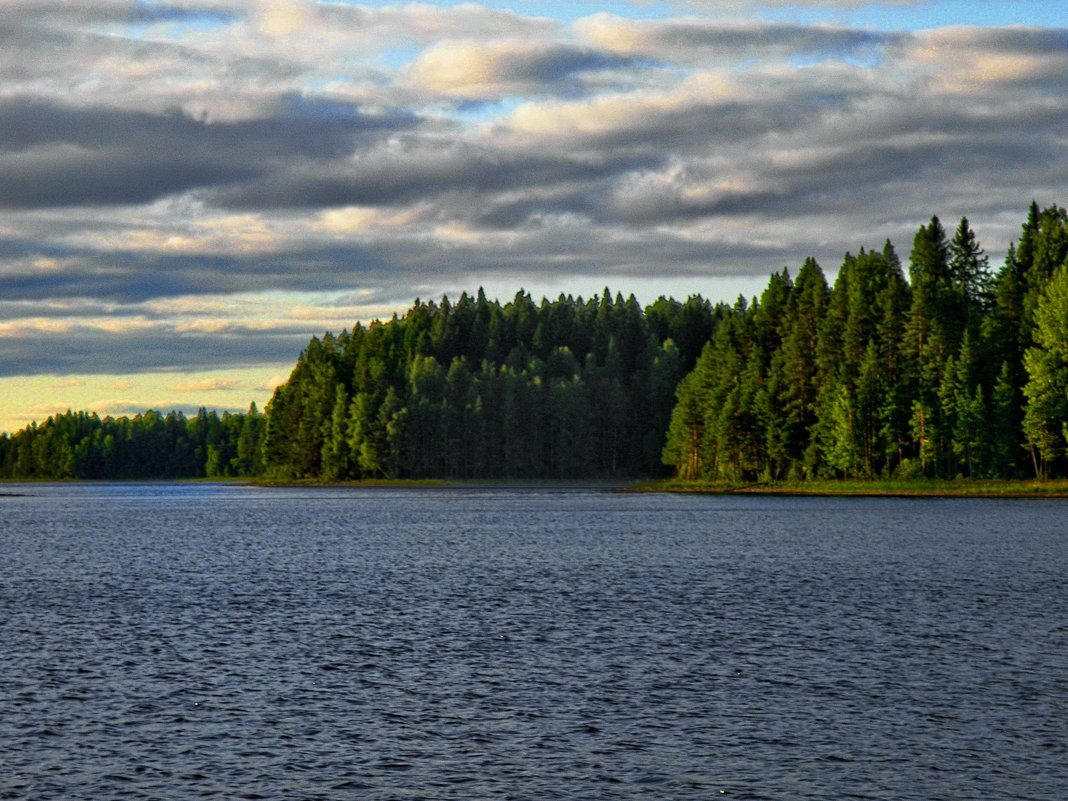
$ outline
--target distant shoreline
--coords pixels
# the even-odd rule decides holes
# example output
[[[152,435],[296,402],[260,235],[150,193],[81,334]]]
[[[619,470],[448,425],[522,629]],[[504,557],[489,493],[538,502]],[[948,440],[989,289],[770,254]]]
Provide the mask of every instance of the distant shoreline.
[[[1058,499],[1068,498],[1068,479],[1043,481],[1027,480],[949,480],[887,481],[832,480],[801,482],[741,483],[632,479],[373,479],[328,482],[316,479],[273,480],[269,479],[221,477],[217,478],[75,479],[0,479],[0,497],[23,497],[26,493],[3,491],[4,487],[26,484],[57,483],[214,483],[267,488],[334,488],[491,490],[512,489],[572,491],[585,490],[631,493],[667,493],[742,496],[951,498]]]
[[[835,497],[1021,498],[1068,498],[1068,480],[1040,481],[973,480],[883,481],[831,480],[826,481],[741,484],[693,482],[672,480],[636,484],[627,491],[685,493],[724,495],[812,496]]]
[[[253,486],[266,487],[373,488],[490,489],[575,489],[628,490],[636,486],[636,481],[632,479],[613,480],[607,479],[369,479],[328,482],[316,479],[296,480],[247,479],[243,482]]]

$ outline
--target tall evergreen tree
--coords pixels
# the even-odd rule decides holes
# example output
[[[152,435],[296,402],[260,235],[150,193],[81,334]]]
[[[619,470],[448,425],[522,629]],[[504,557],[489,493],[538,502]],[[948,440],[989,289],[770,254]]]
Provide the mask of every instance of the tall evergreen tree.
[[[1028,402],[1024,416],[1024,430],[1031,450],[1036,473],[1044,479],[1065,453],[1068,419],[1068,263],[1057,268],[1038,300],[1035,312],[1033,333],[1035,345],[1027,350],[1023,358],[1029,379],[1023,391]]]

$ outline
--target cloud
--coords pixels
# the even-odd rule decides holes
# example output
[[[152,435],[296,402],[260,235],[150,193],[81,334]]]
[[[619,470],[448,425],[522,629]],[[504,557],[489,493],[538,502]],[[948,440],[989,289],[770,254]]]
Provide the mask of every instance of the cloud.
[[[751,58],[782,60],[803,55],[845,56],[855,54],[887,44],[898,37],[894,34],[823,24],[807,25],[747,20],[724,21],[698,17],[658,20],[634,20],[606,13],[599,13],[575,22],[572,27],[576,35],[582,40],[610,52],[644,56],[667,62],[694,63],[732,63]]]
[[[427,216],[428,207],[422,206],[400,210],[370,206],[345,206],[323,210],[313,225],[313,229],[339,236],[361,234],[375,230],[404,228]]]
[[[602,73],[634,66],[635,59],[598,49],[564,44],[536,44],[528,42],[449,42],[433,46],[424,51],[411,67],[410,79],[417,89],[450,97],[471,100],[491,100],[511,96],[574,94],[587,94],[593,87],[587,79],[590,73]]]
[[[904,251],[918,224],[936,212],[946,220],[967,213],[993,258],[1016,233],[1028,201],[1061,202],[1068,171],[1063,29],[960,27],[910,32],[766,21],[747,2],[692,4],[689,16],[646,20],[599,12],[570,23],[472,4],[371,6],[292,0],[284,2],[56,3],[17,1],[0,6],[0,374],[126,372],[291,363],[310,335],[404,307],[415,297],[495,285],[692,280],[693,289],[713,294],[718,276],[760,276],[814,254],[832,271],[843,251],[891,237]],[[745,20],[722,19],[724,13],[752,11]],[[845,10],[862,2],[819,3]]]
[[[205,378],[194,381],[179,383],[172,386],[171,391],[179,393],[188,393],[209,392],[223,390],[231,390],[245,387],[244,381],[233,379]]]
[[[253,180],[275,174],[293,162],[334,162],[350,153],[359,143],[414,124],[404,115],[371,116],[351,106],[308,101],[297,98],[279,98],[271,116],[256,120],[209,123],[179,113],[163,115],[98,108],[80,108],[23,98],[0,100],[0,206],[12,208],[147,203],[171,194]]]
[[[164,369],[205,370],[228,366],[241,367],[263,363],[284,363],[293,361],[315,331],[308,328],[266,331],[235,326],[224,332],[201,333],[176,331],[173,325],[148,326],[136,331],[127,330],[111,331],[99,326],[72,324],[60,330],[24,329],[17,335],[0,335],[0,375],[119,374],[145,372]]]
[[[210,196],[211,201],[225,207],[246,209],[343,207],[356,206],[392,206],[423,201],[454,192],[481,193],[570,181],[588,181],[660,160],[664,157],[649,152],[636,160],[632,153],[575,153],[542,151],[484,139],[411,136],[394,138],[368,149],[332,169],[304,168],[258,182],[218,190]]]
[[[170,23],[186,20],[216,19],[225,21],[234,19],[234,9],[221,4],[207,2],[147,3],[128,0],[82,0],[77,3],[58,3],[53,0],[6,0],[0,7],[0,24],[11,27],[77,26],[98,25],[113,23],[136,24],[165,22]]]
[[[806,8],[811,7],[825,9],[854,9],[873,5],[896,6],[923,5],[931,2],[931,0],[690,0],[689,5],[709,13],[736,13],[763,8]]]
[[[981,94],[993,91],[1038,92],[1045,94],[1063,85],[1065,32],[1019,26],[993,29],[962,26],[924,31],[900,42],[900,63],[928,81],[928,85],[937,94],[973,95],[976,101],[982,102]]]
[[[696,149],[707,150],[720,143],[797,126],[800,120],[820,113],[820,109],[800,102],[793,106],[783,101],[807,99],[808,89],[792,98],[767,83],[759,93],[730,75],[716,72],[702,72],[690,76],[670,91],[622,92],[603,95],[587,100],[523,104],[498,124],[498,132],[507,140],[552,142],[555,147],[612,152],[624,148],[671,155]]]
[[[501,37],[540,36],[558,26],[553,20],[522,15],[508,10],[493,8],[474,3],[461,3],[445,7],[416,3],[380,7],[310,2],[306,0],[266,0],[253,6],[253,25],[268,38],[285,40],[287,47],[297,43],[299,53],[309,60],[321,58],[325,48],[326,55],[334,57],[333,47],[358,43],[379,46],[400,40],[426,42],[460,38],[484,39]],[[313,48],[306,45],[310,39],[314,41]]]
[[[259,388],[265,391],[271,391],[284,384],[288,381],[289,376],[284,374],[276,374],[262,384]]]

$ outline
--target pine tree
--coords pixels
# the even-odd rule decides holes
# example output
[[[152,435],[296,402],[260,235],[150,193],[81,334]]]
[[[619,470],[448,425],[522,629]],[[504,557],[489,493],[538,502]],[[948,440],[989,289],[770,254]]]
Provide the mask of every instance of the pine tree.
[[[1026,351],[1023,360],[1029,377],[1023,391],[1028,401],[1024,417],[1024,431],[1031,449],[1036,474],[1042,479],[1048,477],[1052,467],[1064,452],[1068,419],[1068,263],[1058,268],[1039,297],[1035,311],[1033,333],[1035,345]]]
[[[333,481],[348,477],[349,463],[348,430],[347,426],[349,403],[348,395],[343,383],[337,383],[335,389],[335,395],[330,416],[324,422],[322,435],[323,441],[321,460],[321,476],[324,480]]]
[[[974,311],[979,312],[987,310],[992,302],[991,276],[988,271],[988,261],[971,228],[966,217],[962,217],[948,248],[949,260],[948,264],[950,280],[956,291],[966,297]]]
[[[1018,422],[1019,396],[1008,361],[1003,363],[992,392],[988,417],[987,436],[990,464],[990,473],[995,476],[1010,477],[1017,474],[1016,459],[1020,451],[1019,444],[1022,438]]]

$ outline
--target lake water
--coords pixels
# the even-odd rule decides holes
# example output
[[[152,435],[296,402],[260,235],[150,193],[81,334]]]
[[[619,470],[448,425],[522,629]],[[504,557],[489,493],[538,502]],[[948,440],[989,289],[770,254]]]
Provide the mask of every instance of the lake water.
[[[1068,789],[1068,501],[739,498],[542,490],[269,489],[207,484],[1,485],[0,513],[0,799],[523,799],[902,799],[1065,800]]]

